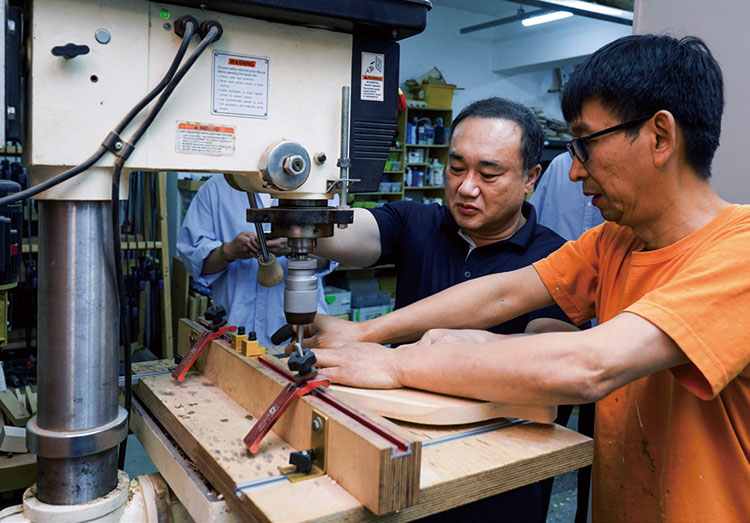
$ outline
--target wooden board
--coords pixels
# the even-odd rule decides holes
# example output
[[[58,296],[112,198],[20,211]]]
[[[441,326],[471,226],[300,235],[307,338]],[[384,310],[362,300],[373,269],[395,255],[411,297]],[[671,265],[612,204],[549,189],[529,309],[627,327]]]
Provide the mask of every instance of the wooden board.
[[[417,502],[419,483],[420,443],[409,433],[381,417],[373,414],[378,425],[399,436],[410,444],[409,453],[396,455],[392,444],[314,396],[304,396],[295,402],[273,427],[273,431],[296,450],[312,448],[311,433],[313,408],[328,416],[328,441],[327,474],[376,514],[381,514],[404,508]],[[255,417],[260,416],[273,402],[287,385],[287,381],[258,363],[255,359],[244,357],[232,349],[226,341],[215,341],[203,353],[196,364],[202,374]],[[180,336],[189,337],[191,328],[201,328],[195,324],[191,327],[186,323],[182,323]]]
[[[352,405],[369,409],[384,417],[408,422],[432,425],[455,425],[472,423],[499,418],[520,418],[541,423],[552,423],[557,415],[557,407],[514,405],[496,402],[488,402],[450,396],[407,388],[387,390],[364,389],[333,384],[328,389],[332,395]]]
[[[460,427],[433,427],[401,423],[401,427],[426,443],[422,451],[419,504],[378,518],[378,521],[409,521],[590,464],[593,453],[593,441],[584,436],[556,425],[527,424],[476,434],[470,431],[496,425],[495,421]],[[194,469],[204,475],[214,487],[276,475],[276,466],[286,464],[290,448],[273,433],[269,434],[262,453],[253,458],[237,452],[239,441],[253,421],[246,418],[249,414],[204,378],[191,373],[184,384],[177,386],[165,376],[160,377],[166,388],[155,389],[166,407],[153,414],[185,452],[193,456]],[[278,521],[374,521],[377,517],[328,475],[296,483],[282,482],[246,491],[241,501],[234,496],[224,496],[243,520]],[[158,458],[154,461],[166,479],[169,472],[165,467],[175,462]],[[150,363],[148,368],[136,367],[136,373],[160,370]],[[151,456],[154,448],[147,443],[143,446]],[[438,442],[448,437],[460,437],[454,440]],[[217,514],[221,511],[214,505],[212,513]],[[143,442],[141,430],[136,430],[138,436]],[[236,509],[241,502],[244,512]]]

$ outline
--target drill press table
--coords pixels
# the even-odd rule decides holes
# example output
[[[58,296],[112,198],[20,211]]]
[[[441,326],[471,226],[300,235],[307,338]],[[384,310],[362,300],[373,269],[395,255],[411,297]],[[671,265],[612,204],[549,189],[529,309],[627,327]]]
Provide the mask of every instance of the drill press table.
[[[224,341],[216,340],[197,363],[201,373],[192,373],[179,385],[168,373],[140,379],[134,389],[136,398],[131,427],[181,502],[197,521],[257,520],[262,521],[344,520],[349,521],[408,521],[591,464],[593,453],[593,440],[557,425],[509,424],[504,419],[462,426],[437,427],[391,422],[364,410],[367,417],[409,443],[409,452],[398,456],[390,443],[323,408],[328,417],[327,474],[293,483],[279,474],[278,467],[287,465],[290,452],[310,447],[310,412],[316,412],[316,398],[302,397],[283,417],[263,442],[259,453],[253,458],[246,452],[241,440],[256,420],[251,410],[265,409],[278,386],[261,377],[248,378],[249,359],[239,355]],[[138,374],[172,368],[175,364],[164,361],[141,364],[133,370]],[[180,338],[185,340],[201,326],[184,321],[180,326]]]

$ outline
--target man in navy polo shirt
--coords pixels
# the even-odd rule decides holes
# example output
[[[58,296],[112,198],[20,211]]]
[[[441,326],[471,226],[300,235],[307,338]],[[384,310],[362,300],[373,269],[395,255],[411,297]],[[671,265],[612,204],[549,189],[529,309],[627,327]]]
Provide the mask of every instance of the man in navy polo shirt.
[[[366,267],[379,264],[394,264],[397,272],[396,308],[401,308],[464,281],[486,275],[518,269],[545,257],[559,248],[566,241],[550,229],[537,223],[535,210],[525,199],[541,172],[540,162],[544,139],[543,131],[535,115],[523,105],[501,98],[489,98],[468,105],[453,121],[448,164],[445,172],[446,206],[408,201],[393,202],[374,209],[354,209],[354,223],[346,229],[336,231],[333,237],[319,239],[316,254],[354,266]],[[522,333],[535,318],[555,318],[568,323],[565,313],[555,306],[519,317],[494,327],[491,331],[506,334]],[[321,318],[321,325],[327,333],[329,323],[335,324],[336,339],[361,339],[360,325],[333,318]],[[342,338],[342,330],[352,335]]]
[[[344,230],[337,230],[333,237],[319,240],[316,254],[350,265],[366,267],[378,264],[394,264],[397,271],[396,309],[401,308],[464,281],[486,275],[522,268],[545,257],[562,246],[565,240],[550,229],[537,223],[535,210],[525,199],[539,176],[544,133],[535,115],[523,105],[500,98],[491,98],[475,102],[465,108],[453,121],[448,164],[445,171],[446,206],[408,201],[393,202],[376,209],[355,209],[354,223]],[[550,483],[544,497],[538,484],[525,487],[439,514],[439,521],[541,521],[545,519]],[[483,341],[497,335],[491,333],[515,334],[534,329],[533,325],[569,327],[567,316],[555,306],[521,316],[485,331],[475,331],[474,335]],[[315,325],[322,330],[309,344],[316,347],[328,345],[320,338],[333,335],[338,340],[380,341],[368,339],[362,324],[319,315]],[[569,408],[557,421],[564,424],[569,414]]]

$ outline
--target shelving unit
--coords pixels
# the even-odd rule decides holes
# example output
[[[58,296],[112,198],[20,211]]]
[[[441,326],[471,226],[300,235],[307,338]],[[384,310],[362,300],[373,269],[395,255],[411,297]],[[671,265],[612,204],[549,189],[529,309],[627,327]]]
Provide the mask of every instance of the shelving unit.
[[[380,201],[391,202],[406,199],[429,201],[443,200],[444,192],[442,181],[442,173],[437,177],[439,184],[427,184],[430,178],[429,174],[433,159],[437,160],[442,169],[447,164],[449,147],[447,141],[452,119],[452,110],[448,109],[410,107],[399,113],[395,144],[399,147],[392,147],[389,152],[389,156],[381,183],[381,190],[371,192],[350,194],[350,203],[362,206],[373,206]],[[429,118],[433,125],[439,116],[443,121],[445,143],[406,143],[412,140],[407,135],[407,124],[417,119]],[[422,150],[422,161],[409,161],[409,154]],[[423,172],[422,177],[413,178],[415,173]]]

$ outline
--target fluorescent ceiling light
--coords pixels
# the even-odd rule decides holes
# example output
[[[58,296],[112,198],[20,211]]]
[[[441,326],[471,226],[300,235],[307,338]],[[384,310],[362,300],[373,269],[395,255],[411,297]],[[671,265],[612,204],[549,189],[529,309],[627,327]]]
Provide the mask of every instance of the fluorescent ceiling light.
[[[526,18],[522,20],[522,26],[531,26],[563,19],[574,15],[570,12],[566,11],[557,11],[537,16]]]

